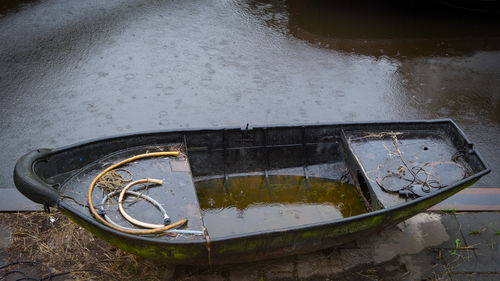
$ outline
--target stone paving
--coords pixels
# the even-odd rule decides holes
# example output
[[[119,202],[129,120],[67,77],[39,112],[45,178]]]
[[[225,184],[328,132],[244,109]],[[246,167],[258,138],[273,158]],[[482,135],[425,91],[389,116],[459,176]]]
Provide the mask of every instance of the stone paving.
[[[177,266],[165,274],[163,279],[220,281],[269,280],[425,280],[500,280],[500,212],[455,213],[427,212],[418,215],[396,226],[338,248],[334,248],[297,256],[245,264],[204,268],[189,266]],[[3,262],[4,254],[2,250],[9,245],[9,228],[0,225],[0,262]]]

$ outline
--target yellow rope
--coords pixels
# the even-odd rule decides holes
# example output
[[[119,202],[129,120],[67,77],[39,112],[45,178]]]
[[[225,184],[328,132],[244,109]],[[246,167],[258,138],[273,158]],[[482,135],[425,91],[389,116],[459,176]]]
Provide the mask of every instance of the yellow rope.
[[[113,225],[108,222],[97,213],[93,205],[92,200],[92,192],[98,180],[107,172],[112,170],[125,164],[139,159],[151,157],[164,156],[175,156],[179,155],[179,151],[172,151],[168,152],[155,152],[142,154],[134,156],[124,160],[112,165],[101,172],[93,179],[89,186],[88,191],[88,206],[92,215],[100,222],[105,225],[115,230],[126,233],[131,234],[153,234],[163,232],[184,224],[188,221],[185,219],[181,220],[167,226],[159,228],[143,230],[140,229],[134,230],[127,229],[119,227]]]

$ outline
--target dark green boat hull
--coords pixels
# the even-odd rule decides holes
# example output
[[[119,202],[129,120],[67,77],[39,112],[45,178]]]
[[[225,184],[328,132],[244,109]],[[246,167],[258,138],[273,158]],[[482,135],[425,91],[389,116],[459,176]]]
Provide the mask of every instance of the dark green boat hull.
[[[53,150],[37,150],[27,154],[18,161],[14,173],[15,185],[25,196],[38,203],[57,208],[68,217],[98,237],[123,250],[141,256],[174,264],[188,264],[199,265],[241,263],[292,255],[333,247],[369,235],[389,226],[394,225],[423,211],[465,188],[490,171],[487,165],[462,132],[451,120],[433,120],[429,121],[414,121],[288,126],[252,128],[239,128],[158,132],[135,134],[91,141]],[[226,163],[234,151],[240,151],[237,157],[247,157],[245,163],[255,170],[255,164],[267,162],[248,157],[247,153],[251,149],[273,153],[283,150],[284,155],[278,154],[281,158],[288,157],[291,151],[308,152],[297,159],[288,160],[278,165],[294,165],[299,162],[310,164],[322,155],[313,154],[319,143],[327,142],[329,158],[317,162],[344,161],[355,181],[365,182],[364,185],[371,185],[361,165],[356,160],[343,134],[348,131],[379,130],[388,131],[407,130],[407,129],[424,131],[433,128],[445,133],[454,144],[467,149],[465,158],[472,172],[455,183],[431,194],[388,207],[372,198],[372,210],[366,213],[345,218],[266,231],[259,231],[222,237],[205,237],[197,239],[169,240],[123,233],[102,225],[90,216],[61,198],[59,187],[88,165],[116,151],[147,145],[177,142],[181,140],[185,141],[194,175],[204,175],[226,173],[228,169],[243,170],[249,167],[235,164],[228,168]],[[366,197],[373,196],[373,192],[362,191]],[[212,156],[209,161],[205,154]],[[269,160],[270,155],[263,158]]]

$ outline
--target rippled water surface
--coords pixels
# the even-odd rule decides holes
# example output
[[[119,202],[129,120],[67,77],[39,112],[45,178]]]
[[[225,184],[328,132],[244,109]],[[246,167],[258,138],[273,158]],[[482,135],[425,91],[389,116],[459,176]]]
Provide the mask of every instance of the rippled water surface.
[[[93,138],[140,131],[183,128],[196,128],[257,125],[379,120],[421,119],[450,117],[461,126],[493,168],[493,172],[475,185],[498,188],[500,157],[500,68],[499,23],[495,17],[445,16],[416,9],[404,12],[377,7],[346,7],[340,4],[300,1],[239,1],[225,0],[203,1],[142,1],[136,0],[80,1],[42,0],[38,1],[8,1],[0,7],[0,129],[2,160],[0,167],[0,187],[13,187],[11,176],[16,159],[31,149],[43,147],[57,147]]]

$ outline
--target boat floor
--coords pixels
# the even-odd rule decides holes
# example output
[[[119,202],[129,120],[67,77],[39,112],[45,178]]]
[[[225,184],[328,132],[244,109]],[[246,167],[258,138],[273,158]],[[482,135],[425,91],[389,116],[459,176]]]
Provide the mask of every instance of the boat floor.
[[[372,188],[373,196],[381,208],[388,208],[406,202],[407,198],[398,194],[385,191],[382,187],[390,188],[390,185],[403,186],[407,185],[423,195],[426,193],[418,182],[428,182],[435,186],[446,186],[463,179],[471,170],[461,158],[463,152],[453,144],[451,139],[442,131],[428,131],[400,131],[396,132],[384,131],[377,132],[355,131],[349,131],[345,133],[349,145],[362,168]],[[414,179],[410,169],[419,175]],[[399,179],[400,175],[405,179]],[[431,192],[437,190],[432,188]],[[411,180],[416,180],[413,184]]]

